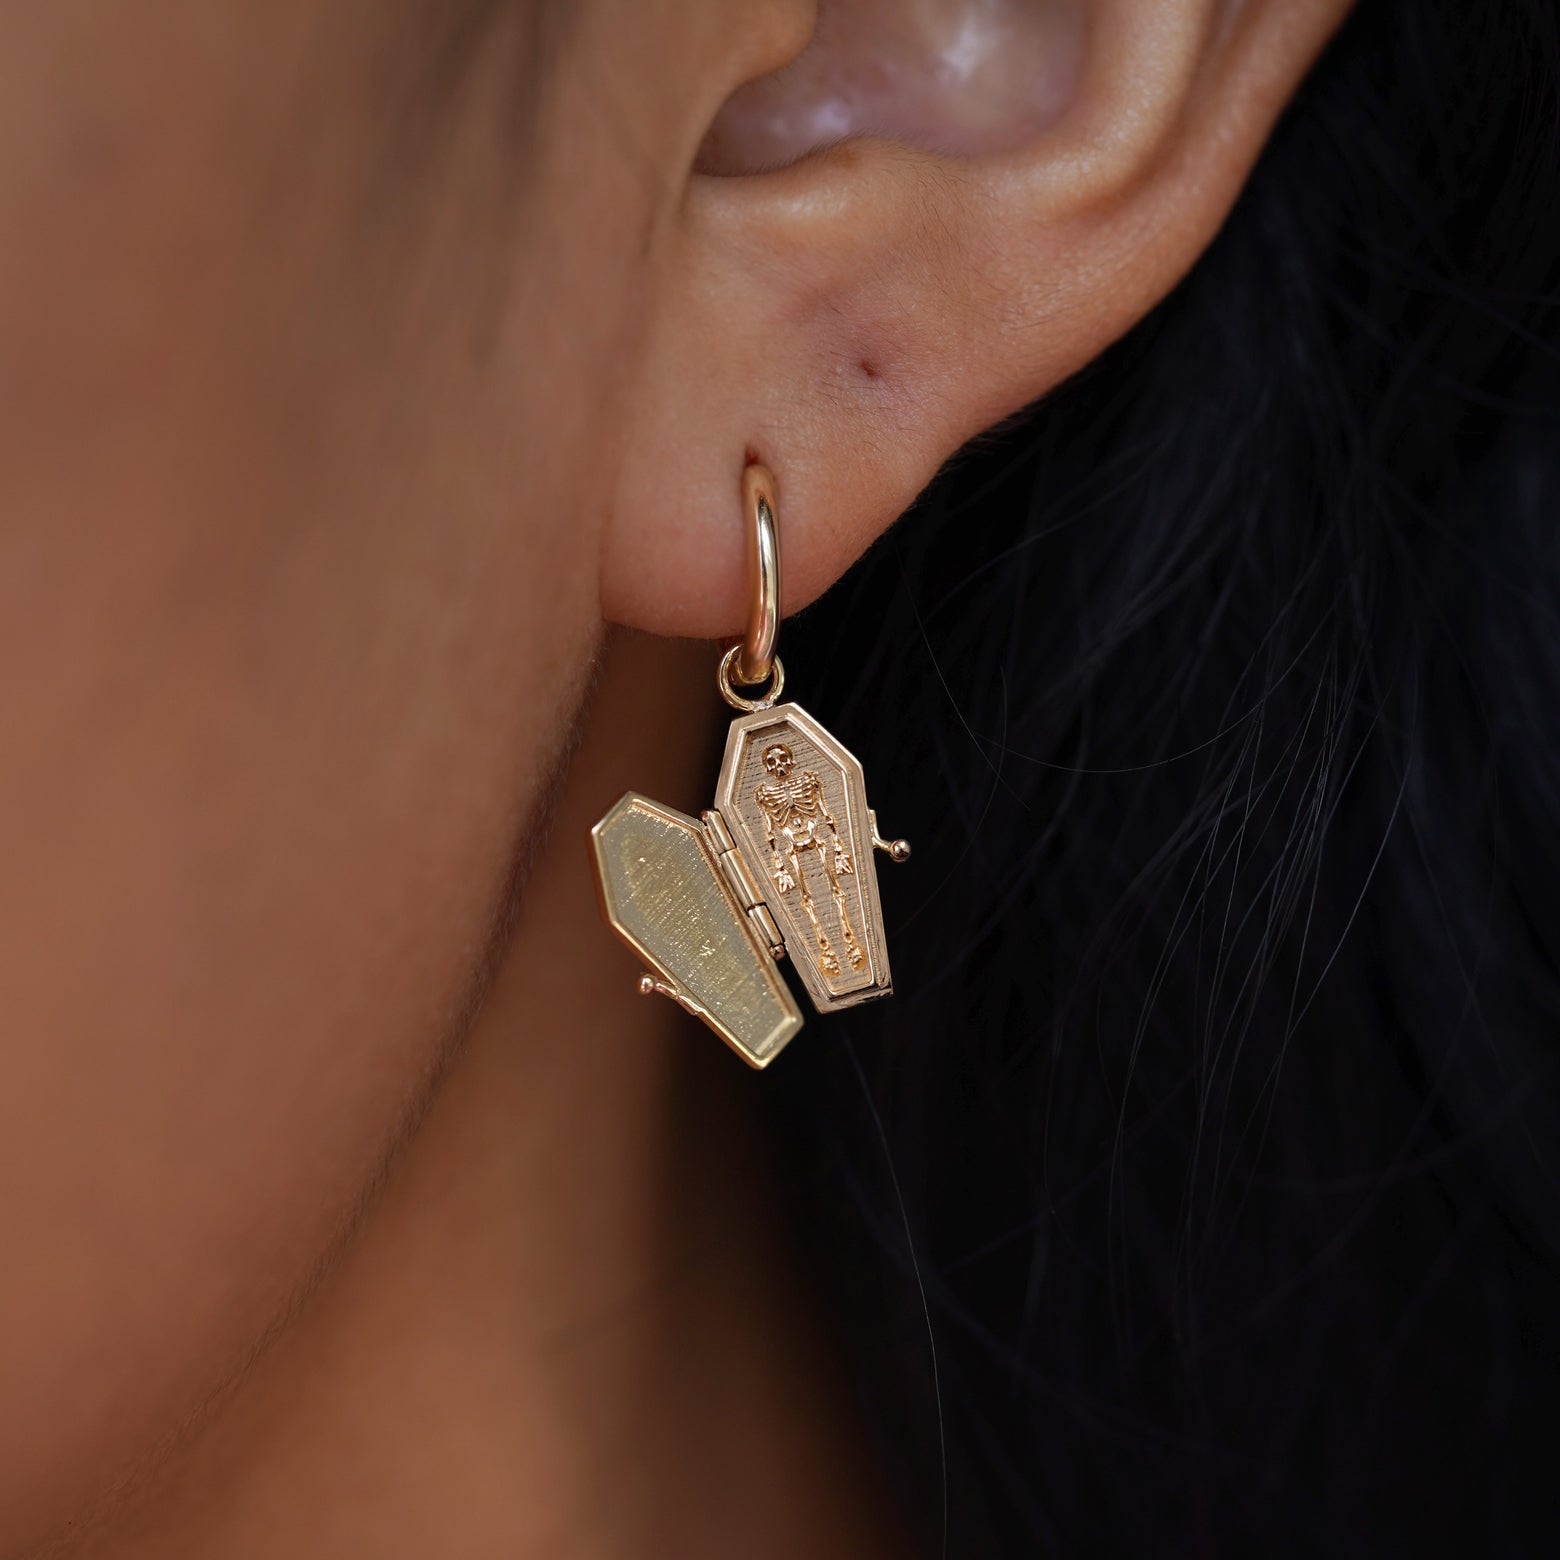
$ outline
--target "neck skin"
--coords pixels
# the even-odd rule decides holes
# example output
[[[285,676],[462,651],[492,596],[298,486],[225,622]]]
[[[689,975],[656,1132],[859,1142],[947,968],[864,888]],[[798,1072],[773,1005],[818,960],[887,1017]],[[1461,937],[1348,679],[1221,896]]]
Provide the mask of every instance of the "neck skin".
[[[637,995],[638,968],[600,923],[585,843],[587,828],[629,784],[696,815],[714,776],[713,660],[709,648],[617,641],[547,843],[525,890],[515,935],[480,1019],[386,1189],[339,1266],[224,1404],[90,1554],[107,1557],[465,1557],[816,1557],[868,1560],[902,1552],[896,1526],[777,1232],[775,1178],[750,1119],[764,1083],[670,1003]]]

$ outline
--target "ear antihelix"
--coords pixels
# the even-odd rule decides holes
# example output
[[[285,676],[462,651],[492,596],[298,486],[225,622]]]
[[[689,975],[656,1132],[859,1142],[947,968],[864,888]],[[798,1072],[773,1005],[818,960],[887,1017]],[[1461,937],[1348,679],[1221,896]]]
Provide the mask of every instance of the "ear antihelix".
[[[797,704],[779,702],[785,675],[777,653],[780,555],[775,484],[767,469],[750,465],[742,480],[743,511],[748,531],[750,605],[746,635],[723,654],[716,677],[719,693],[738,714],[730,726],[714,803],[698,821],[628,792],[592,830],[593,855],[603,909],[609,925],[651,966],[638,989],[670,997],[705,1022],[755,1068],[768,1065],[801,1025],[801,1014],[777,967],[787,953],[817,1011],[827,1013],[892,994],[874,851],[881,850],[897,863],[909,859],[909,842],[882,839],[867,800],[862,765],[833,735]]]

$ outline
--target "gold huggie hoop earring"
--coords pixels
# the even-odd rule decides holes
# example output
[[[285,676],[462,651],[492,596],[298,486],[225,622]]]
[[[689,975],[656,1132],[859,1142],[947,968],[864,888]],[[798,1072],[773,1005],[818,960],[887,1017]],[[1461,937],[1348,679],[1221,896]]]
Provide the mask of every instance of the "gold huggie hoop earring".
[[[768,682],[776,662],[781,584],[779,542],[773,479],[765,467],[753,464],[745,469],[742,481],[744,511],[750,523],[745,527],[748,564],[753,597],[747,633],[736,650],[735,667],[738,682],[751,688]],[[783,686],[783,670],[777,674],[776,697]]]
[[[652,967],[639,981],[642,993],[666,995],[700,1018],[755,1068],[768,1066],[802,1025],[801,1011],[777,967],[788,951],[816,1010],[824,1013],[889,995],[892,991],[873,850],[902,863],[911,855],[908,841],[884,841],[867,801],[862,766],[829,732],[796,704],[778,704],[786,680],[778,653],[780,554],[773,478],[762,466],[749,466],[743,477],[751,599],[747,633],[722,656],[717,675],[718,692],[739,713],[729,729],[715,805],[696,820],[630,791],[592,829],[593,852],[604,914],[611,927]]]

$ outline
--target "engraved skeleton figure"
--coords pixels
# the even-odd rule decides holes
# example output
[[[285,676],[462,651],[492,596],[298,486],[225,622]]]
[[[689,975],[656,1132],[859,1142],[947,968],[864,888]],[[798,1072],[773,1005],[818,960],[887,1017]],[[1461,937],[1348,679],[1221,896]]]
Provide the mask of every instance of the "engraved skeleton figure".
[[[789,747],[777,741],[763,751],[762,762],[773,781],[759,785],[754,797],[763,815],[771,856],[773,882],[782,895],[796,890],[817,942],[819,967],[828,975],[840,974],[840,961],[818,916],[803,867],[806,855],[813,852],[821,865],[838,915],[841,938],[850,964],[859,970],[867,960],[849,920],[846,894],[840,877],[854,875],[854,865],[827,805],[821,781],[813,771],[795,772],[795,759]]]

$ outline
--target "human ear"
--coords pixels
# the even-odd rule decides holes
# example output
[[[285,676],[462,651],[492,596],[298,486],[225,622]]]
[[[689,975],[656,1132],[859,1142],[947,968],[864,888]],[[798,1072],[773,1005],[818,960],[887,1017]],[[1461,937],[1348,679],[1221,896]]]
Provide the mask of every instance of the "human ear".
[[[962,443],[1040,396],[1098,354],[1168,293],[1216,234],[1282,108],[1348,8],[1348,0],[837,0],[824,6],[811,45],[791,67],[731,98],[684,179],[652,260],[656,270],[643,361],[625,389],[621,479],[602,545],[602,611],[609,620],[661,633],[712,637],[740,629],[744,600],[739,485],[744,462],[761,459],[777,477],[787,613],[817,597],[883,532]],[[937,60],[866,89],[874,26],[900,55],[938,46],[932,14],[957,23],[1009,13],[1008,57],[1023,59],[1022,26],[1044,30],[1027,36],[1036,96],[1005,73],[998,87],[979,77],[960,93],[938,86]],[[827,90],[863,124],[893,131],[808,147]]]

